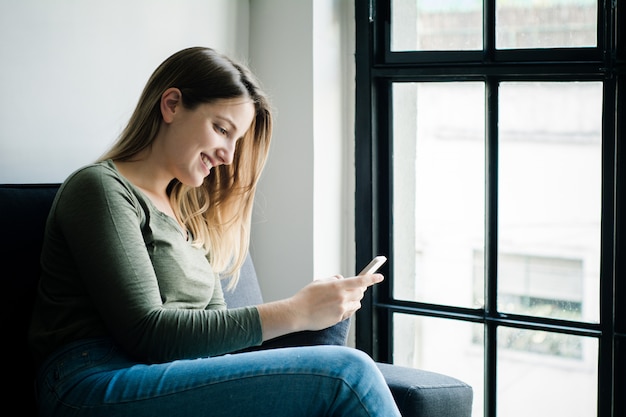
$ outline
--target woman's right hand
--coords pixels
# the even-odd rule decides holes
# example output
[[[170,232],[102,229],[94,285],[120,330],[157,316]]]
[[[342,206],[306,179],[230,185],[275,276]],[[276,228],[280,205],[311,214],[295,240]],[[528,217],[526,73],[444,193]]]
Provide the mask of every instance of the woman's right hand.
[[[320,330],[331,326],[352,316],[361,306],[361,301],[367,288],[383,280],[383,276],[379,273],[345,278],[339,275],[313,281],[291,297],[287,299],[257,306],[261,320],[264,340],[271,339],[285,334],[303,330]]]

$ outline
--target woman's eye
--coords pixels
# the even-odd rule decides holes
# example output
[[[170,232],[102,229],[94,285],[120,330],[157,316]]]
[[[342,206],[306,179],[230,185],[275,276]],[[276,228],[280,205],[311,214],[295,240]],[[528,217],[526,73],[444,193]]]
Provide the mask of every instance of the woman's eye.
[[[220,126],[216,125],[215,129],[221,134],[225,136],[228,136],[228,131]]]

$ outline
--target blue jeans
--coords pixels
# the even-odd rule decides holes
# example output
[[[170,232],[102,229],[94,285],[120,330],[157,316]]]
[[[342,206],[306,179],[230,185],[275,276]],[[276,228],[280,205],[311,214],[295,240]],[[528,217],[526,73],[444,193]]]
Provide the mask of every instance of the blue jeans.
[[[245,416],[348,416],[352,417],[367,416],[401,416],[392,396],[380,372],[373,361],[364,353],[352,348],[340,346],[315,346],[275,349],[148,365],[132,360],[109,339],[92,339],[71,344],[52,355],[41,368],[37,381],[40,416],[113,416],[117,417],[194,416],[228,417]]]

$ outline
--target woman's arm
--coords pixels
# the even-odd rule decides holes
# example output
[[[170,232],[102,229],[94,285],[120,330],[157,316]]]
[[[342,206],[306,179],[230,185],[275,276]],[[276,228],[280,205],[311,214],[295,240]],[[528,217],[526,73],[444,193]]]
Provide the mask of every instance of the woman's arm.
[[[305,330],[322,330],[352,316],[361,306],[360,302],[368,287],[382,281],[384,277],[380,274],[373,274],[346,278],[337,276],[322,280],[315,280],[290,298],[257,306],[261,322],[264,341],[290,333]]]
[[[84,172],[66,182],[56,208],[55,220],[68,248],[67,258],[71,258],[79,287],[77,297],[88,297],[86,303],[100,317],[115,340],[135,357],[154,362],[185,358],[217,355],[261,343],[261,326],[257,310],[253,307],[232,310],[193,308],[173,308],[166,306],[149,251],[159,250],[158,246],[152,249],[149,237],[151,222],[145,217],[151,215],[144,202],[139,201],[125,183],[114,172],[101,167]],[[163,258],[158,252],[152,255],[157,259]],[[176,280],[175,272],[171,270],[172,280]],[[198,256],[204,258],[202,251],[198,251]]]

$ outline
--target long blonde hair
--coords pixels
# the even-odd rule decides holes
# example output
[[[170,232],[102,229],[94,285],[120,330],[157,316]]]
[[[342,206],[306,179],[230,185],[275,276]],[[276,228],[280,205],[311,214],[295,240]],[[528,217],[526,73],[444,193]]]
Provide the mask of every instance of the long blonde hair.
[[[146,84],[131,118],[115,144],[100,160],[128,160],[151,145],[157,135],[162,119],[160,108],[160,99],[164,91],[174,86],[182,92],[183,104],[187,109],[195,109],[198,105],[222,99],[243,97],[252,100],[255,106],[255,116],[251,126],[242,139],[238,139],[232,164],[215,167],[200,187],[187,186],[175,179],[169,185],[167,190],[176,215],[185,225],[194,237],[194,244],[204,248],[215,272],[222,277],[233,277],[229,286],[235,286],[239,276],[239,270],[245,259],[249,248],[251,215],[256,187],[267,158],[272,131],[272,116],[268,99],[261,90],[258,82],[249,69],[210,48],[194,47],[181,50],[168,58],[156,69]]]

